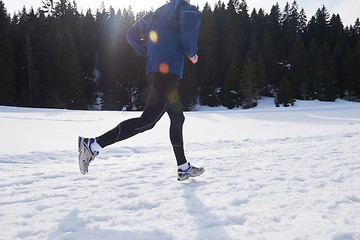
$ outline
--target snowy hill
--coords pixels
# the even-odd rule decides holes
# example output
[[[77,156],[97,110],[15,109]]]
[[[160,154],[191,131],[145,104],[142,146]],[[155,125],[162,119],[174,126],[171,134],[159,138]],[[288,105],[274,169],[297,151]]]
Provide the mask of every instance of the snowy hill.
[[[195,111],[186,113],[184,133],[187,158],[196,166],[205,166],[207,172],[201,177],[182,183],[176,181],[176,165],[168,136],[169,120],[165,115],[153,130],[106,148],[90,166],[88,175],[82,177],[77,166],[77,135],[97,136],[110,129],[124,119],[139,116],[139,112],[102,112],[32,109],[0,107],[0,187],[0,239],[207,239],[287,239],[316,239],[347,240],[360,239],[360,104],[341,101],[330,103],[311,101],[297,101],[292,108],[275,108],[272,98],[262,100],[257,108],[246,110],[207,109],[200,107]]]

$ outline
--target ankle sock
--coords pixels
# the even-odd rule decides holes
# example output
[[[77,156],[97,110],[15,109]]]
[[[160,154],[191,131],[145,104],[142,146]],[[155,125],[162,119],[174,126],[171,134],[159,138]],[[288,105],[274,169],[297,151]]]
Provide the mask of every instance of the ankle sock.
[[[92,152],[100,152],[100,151],[102,148],[97,142],[95,138],[91,144],[90,143],[90,148]]]
[[[178,169],[184,171],[188,170],[188,169],[190,165],[191,164],[187,162],[183,164],[178,166]]]

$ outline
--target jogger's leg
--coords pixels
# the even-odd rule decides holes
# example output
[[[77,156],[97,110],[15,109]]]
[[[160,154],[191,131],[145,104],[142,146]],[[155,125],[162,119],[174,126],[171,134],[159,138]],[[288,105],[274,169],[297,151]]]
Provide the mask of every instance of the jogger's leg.
[[[170,118],[171,123],[170,124],[170,138],[173,148],[177,163],[178,166],[185,164],[187,161],[184,153],[183,134],[183,126],[185,119],[182,109],[181,103],[179,99],[177,99],[177,101],[171,104],[167,112]]]
[[[158,100],[157,104],[150,106],[151,105],[146,106],[141,116],[137,118],[134,118],[123,121],[114,128],[101,136],[97,137],[96,139],[100,146],[103,147],[110,145],[114,143],[131,137],[137,134],[153,128],[156,123],[163,115],[167,110],[169,106],[169,102],[163,98]],[[152,97],[154,90],[150,92],[149,98],[153,98]]]
[[[100,136],[96,138],[97,141],[101,147],[105,147],[114,143],[128,138],[152,128],[168,109],[170,105],[170,102],[168,98],[169,93],[175,89],[175,91],[179,80],[179,76],[172,74],[164,75],[160,73],[148,73],[148,79],[150,86],[150,91],[144,111],[140,117],[127,120],[124,121],[111,130]]]

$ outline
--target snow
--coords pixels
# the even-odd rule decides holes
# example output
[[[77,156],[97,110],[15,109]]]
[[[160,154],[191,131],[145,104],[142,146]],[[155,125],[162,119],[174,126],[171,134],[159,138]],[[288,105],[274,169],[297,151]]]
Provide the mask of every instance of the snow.
[[[296,101],[294,108],[274,107],[272,98],[261,99],[258,107],[248,110],[216,108],[209,109],[199,106],[192,112],[187,112],[184,133],[187,157],[194,165],[206,167],[205,175],[183,182],[176,182],[176,166],[168,135],[169,120],[165,115],[152,130],[106,148],[90,166],[88,175],[82,176],[79,171],[77,161],[77,135],[97,136],[117,125],[120,121],[133,117],[139,116],[139,112],[78,111],[0,107],[0,188],[0,239],[200,239],[272,239],[276,240],[306,239],[359,240],[360,236],[360,104],[338,100],[332,103],[315,101]]]

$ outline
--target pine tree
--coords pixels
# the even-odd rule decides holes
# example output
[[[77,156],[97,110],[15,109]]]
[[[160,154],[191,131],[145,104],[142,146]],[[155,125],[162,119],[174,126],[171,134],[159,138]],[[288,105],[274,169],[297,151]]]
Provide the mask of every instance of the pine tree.
[[[225,35],[227,42],[225,43],[232,44],[231,46],[236,48],[238,49],[236,50],[241,51],[242,37],[241,39],[240,33],[242,29],[241,30],[241,25],[240,18],[238,13],[239,9],[239,4],[238,0],[229,0],[226,11],[225,20],[225,26],[220,26],[226,29]],[[233,53],[227,49],[225,54],[226,54],[224,58],[225,62],[225,66],[229,66],[229,64],[231,61]],[[241,53],[239,52],[239,56],[241,56]],[[226,42],[223,42],[222,45]]]
[[[33,48],[34,62],[33,71],[34,77],[34,81],[32,81],[32,107],[48,107],[48,98],[51,94],[48,87],[50,80],[46,79],[45,75],[48,61],[47,55],[48,51],[51,47],[51,41],[54,34],[55,28],[53,24],[53,18],[49,16],[50,17],[45,17],[45,13],[40,10],[39,9],[36,15],[32,15],[30,11],[29,20],[31,24],[28,30],[31,43]]]
[[[219,38],[216,33],[216,27],[214,15],[210,7],[207,2],[201,14],[202,22],[200,26],[200,33],[198,43],[200,60],[197,64],[199,68],[199,85],[201,90],[200,93],[200,104],[205,105],[215,106],[219,104],[219,100],[215,93],[215,91],[221,83],[217,77],[219,67],[217,63],[216,46],[217,42],[217,38]]]
[[[29,32],[26,34],[25,53],[27,60],[28,85],[29,102],[28,106],[33,108],[34,100],[34,95],[35,97],[35,107],[36,105],[36,97],[39,93],[38,94],[39,88],[39,78],[38,73],[35,68],[35,60],[32,43]]]
[[[336,85],[337,87],[336,78],[335,65],[333,57],[330,53],[329,45],[325,40],[318,54],[318,61],[319,59],[317,70],[315,74],[314,83],[315,95],[317,99],[324,101],[334,101],[337,97],[337,92]]]
[[[260,97],[260,93],[265,89],[265,78],[266,78],[265,74],[264,61],[261,52],[256,42],[255,37],[251,43],[249,50],[246,56],[246,60],[241,73],[241,78],[239,86],[241,97],[243,101],[243,108],[249,108],[257,106],[257,101]]]
[[[340,45],[344,45],[346,40],[345,41],[345,36],[344,27],[342,23],[341,19],[339,15],[332,15],[332,16],[329,23],[328,36],[328,41],[330,46],[330,50],[333,51],[335,47],[339,42]]]
[[[95,20],[92,14],[90,8],[86,13],[85,17],[81,17],[79,29],[79,37],[77,40],[77,46],[79,58],[81,69],[81,78],[84,85],[84,95],[86,103],[87,108],[91,109],[95,102],[97,95],[98,88],[97,83],[98,79],[97,64],[96,33]]]
[[[14,80],[15,75],[14,71],[15,61],[13,49],[13,46],[10,40],[9,33],[10,23],[10,19],[8,15],[5,7],[2,1],[0,1],[0,80],[1,78],[0,85],[0,104],[7,105],[13,105],[14,96],[15,88],[15,78]]]
[[[356,46],[357,42],[360,38],[360,19],[358,18],[357,18],[354,25],[350,25],[350,27],[346,27],[345,30],[347,36],[347,40],[349,47],[353,48],[353,50]]]
[[[298,28],[297,30],[299,34],[303,37],[304,37],[307,31],[307,17],[304,9],[302,8],[299,15]]]
[[[281,24],[280,24],[282,16],[280,8],[277,2],[276,4],[272,6],[271,11],[268,18],[268,23],[269,21],[268,28],[267,26],[272,42],[273,46],[276,46],[276,43],[278,43],[280,39],[281,33]]]
[[[238,50],[239,58],[239,62],[240,68],[244,63],[246,54],[251,42],[252,38],[251,34],[243,34],[246,33],[250,33],[251,31],[251,25],[250,17],[248,13],[248,8],[247,4],[245,0],[240,1],[238,9],[239,20],[237,24],[234,28],[238,31],[236,37],[237,35]]]
[[[227,51],[224,49],[224,45],[228,42],[229,30],[226,26],[227,26],[226,19],[227,11],[225,8],[225,4],[220,1],[218,1],[213,11],[215,24],[214,28],[215,38],[213,44],[208,51],[212,51],[215,57],[216,70],[215,73],[215,83],[213,86],[209,85],[203,88],[203,82],[201,82],[200,95],[200,104],[206,104],[210,106],[216,106],[221,104],[220,97],[221,89],[224,83],[224,79],[226,75],[228,67],[227,55]],[[200,31],[199,36],[199,40],[203,32]],[[199,51],[201,47],[199,44]],[[203,58],[200,56],[201,60]],[[201,72],[199,76],[203,73]]]
[[[63,29],[59,29],[53,37],[51,49],[49,49],[48,62],[46,74],[46,77],[49,81],[49,88],[51,95],[48,100],[49,107],[73,109],[84,109],[85,105],[83,95],[83,85],[81,84],[80,71],[80,67],[74,40],[70,28],[65,26]]]
[[[296,1],[294,1],[291,7],[287,2],[283,12],[282,19],[281,24],[282,22],[282,44],[283,42],[282,51],[282,55],[284,59],[287,59],[289,52],[293,45],[296,40],[298,27],[299,18],[298,7]]]
[[[27,18],[27,22],[25,40],[23,49],[26,62],[27,77],[28,83],[28,106],[33,107],[41,107],[40,103],[42,86],[41,82],[42,80],[39,65],[42,65],[41,61],[43,49],[44,45],[42,44],[44,40],[41,38],[43,38],[41,26],[41,10],[36,15],[33,9],[30,9]]]
[[[355,101],[356,99],[356,93],[357,74],[356,75],[358,65],[359,65],[357,61],[357,55],[348,45],[344,58],[343,71],[344,87],[345,95],[347,99],[351,101]]]
[[[269,84],[272,86],[278,86],[279,79],[281,79],[278,75],[278,62],[281,62],[282,52],[283,52],[282,47],[283,43],[282,45],[281,34],[282,34],[281,25],[282,14],[279,6],[278,3],[274,5],[273,5],[267,21],[268,21],[267,29],[269,33],[271,41],[271,46],[273,47],[274,51],[273,50],[274,55],[272,56],[271,56],[273,64],[269,65],[269,69],[271,69],[272,73],[270,73],[270,80]],[[266,63],[270,62],[269,61],[265,59],[269,58],[264,53],[264,58]]]
[[[250,16],[252,37],[256,39],[257,44],[261,44],[263,35],[265,30],[265,24],[266,24],[264,12],[261,8],[257,13],[255,9],[253,9],[253,11]]]
[[[264,95],[268,96],[272,96],[272,90],[274,87],[279,85],[278,80],[279,79],[278,74],[279,74],[278,67],[278,60],[276,56],[275,48],[272,42],[272,40],[270,34],[268,30],[265,30],[262,40],[261,51],[263,57],[265,76],[265,90]]]
[[[258,80],[256,83],[256,88],[258,93],[258,98],[260,98],[260,96],[263,96],[268,93],[267,84],[267,75],[266,70],[265,63],[262,52],[259,50],[258,49],[257,64],[257,70]]]
[[[346,45],[343,45],[338,42],[335,47],[333,53],[333,55],[335,63],[335,69],[337,82],[337,86],[339,98],[344,98],[345,94],[344,85],[343,72],[343,68],[345,51],[344,46]]]
[[[289,57],[289,61],[290,67],[288,80],[296,98],[303,99],[307,98],[306,97],[306,91],[308,87],[308,83],[306,71],[307,71],[307,53],[303,42],[301,38],[299,36],[293,46],[292,50]]]
[[[293,106],[295,101],[294,98],[294,94],[290,86],[286,73],[282,81],[281,82],[278,93],[277,94],[275,100],[275,104],[278,108],[281,104],[285,107],[289,107],[291,105]]]
[[[47,13],[50,16],[54,14],[55,10],[55,5],[53,0],[43,0],[42,3],[43,4],[42,7],[42,11],[43,13]]]
[[[242,70],[241,79],[239,85],[240,92],[243,100],[242,107],[246,109],[251,108],[257,106],[258,95],[256,87],[256,84],[258,77],[256,74],[256,65],[254,64],[249,56],[247,56],[246,61],[244,65]]]
[[[196,65],[194,65],[189,61],[186,60],[184,66],[184,71],[183,78],[180,80],[178,89],[183,109],[183,110],[188,111],[192,110],[196,105],[197,103],[198,94],[196,69]]]
[[[120,89],[121,93],[120,103],[124,104],[127,110],[137,110],[138,106],[142,107],[138,100],[140,90],[146,86],[146,78],[144,68],[145,62],[145,58],[140,55],[133,50],[131,46],[127,41],[125,37],[126,30],[133,25],[135,21],[135,17],[131,7],[127,8],[129,9],[124,9],[121,20],[118,18],[121,27],[117,37],[118,40],[114,43],[120,47],[119,53],[117,61],[119,65],[118,70],[116,74],[119,78]],[[134,95],[131,91],[135,89],[136,94]]]
[[[108,110],[121,110],[126,104],[126,100],[122,100],[121,98],[127,98],[125,89],[121,86],[119,77],[117,74],[118,69],[120,68],[118,58],[120,54],[120,44],[124,44],[117,39],[120,30],[120,26],[112,32],[111,25],[115,26],[116,21],[115,10],[111,8],[109,12],[106,11],[105,6],[102,6],[101,13],[98,9],[96,20],[98,59],[98,66],[101,74],[99,80],[99,85],[102,92],[103,93],[102,104],[103,109]],[[118,45],[115,45],[116,41]]]
[[[323,7],[318,9],[314,17],[312,17],[309,23],[308,30],[309,28],[308,35],[309,39],[315,39],[315,40],[319,46],[320,45],[326,40],[328,40],[328,36],[329,18],[329,14],[325,6],[323,4]]]
[[[307,69],[307,74],[306,78],[307,78],[309,82],[308,86],[306,90],[305,99],[307,99],[311,100],[316,98],[315,81],[315,77],[317,70],[319,66],[319,61],[318,57],[319,57],[318,51],[318,46],[314,38],[312,40],[309,46],[308,53]]]
[[[26,38],[26,34],[29,29],[29,21],[27,12],[25,6],[18,14],[18,20],[17,24],[12,24],[12,33],[11,40],[14,46],[15,62],[16,66],[15,67],[16,76],[15,74],[16,90],[14,96],[16,105],[21,106],[28,106],[28,85],[29,87],[28,80],[27,63],[27,59],[25,55]]]
[[[355,61],[357,65],[356,64],[355,81],[355,93],[358,100],[360,100],[360,39],[359,39],[356,45],[355,51],[356,55],[356,61]],[[360,35],[360,32],[359,33]]]
[[[255,66],[255,73],[256,77],[254,80],[255,95],[254,99],[257,100],[261,92],[264,92],[265,88],[265,84],[266,75],[263,56],[261,50],[260,52],[259,46],[256,41],[253,37],[249,50],[247,54],[247,59],[250,59],[251,61]]]
[[[65,15],[68,8],[67,7],[67,1],[69,0],[58,0],[58,1],[55,5],[54,12],[54,16],[58,19],[59,19],[64,15]]]
[[[96,37],[96,42],[97,56],[96,54],[98,65],[99,71],[101,72],[101,76],[99,80],[99,84],[100,90],[104,91],[104,90],[108,88],[109,86],[107,79],[107,78],[103,76],[106,75],[106,65],[108,61],[107,62],[106,55],[106,46],[108,45],[107,40],[108,33],[107,26],[107,22],[109,17],[109,13],[105,10],[104,2],[102,2],[101,12],[98,8],[96,15],[95,21]]]
[[[222,105],[227,107],[231,109],[239,105],[239,97],[237,91],[239,85],[240,75],[241,73],[239,67],[239,60],[238,49],[236,45],[235,32],[231,32],[228,42],[227,47],[227,55],[229,59],[229,63],[227,65],[227,71],[223,85],[221,89],[220,99]]]

